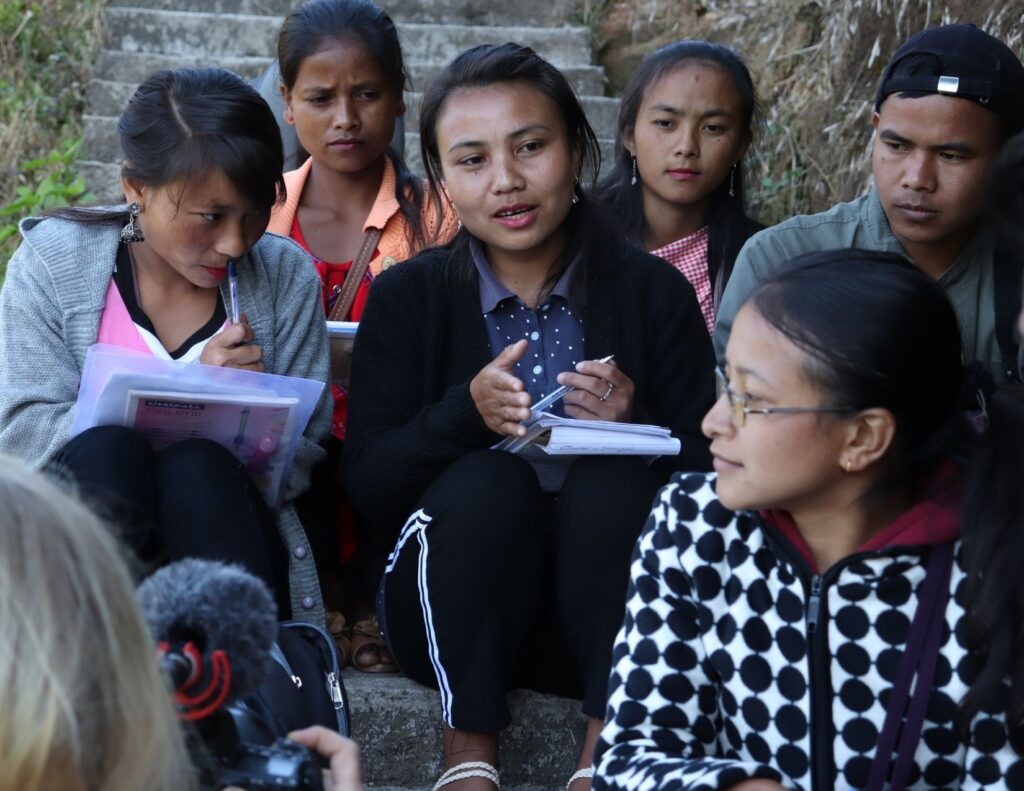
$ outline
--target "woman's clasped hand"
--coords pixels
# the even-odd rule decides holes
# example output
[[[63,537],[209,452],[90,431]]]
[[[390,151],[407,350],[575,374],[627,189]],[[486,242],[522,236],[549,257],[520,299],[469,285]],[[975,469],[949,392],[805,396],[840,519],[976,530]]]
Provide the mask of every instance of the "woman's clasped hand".
[[[259,372],[265,372],[265,367],[262,358],[262,349],[255,341],[255,335],[243,313],[239,323],[226,326],[221,332],[211,338],[204,348],[199,361],[208,365],[235,368]]]

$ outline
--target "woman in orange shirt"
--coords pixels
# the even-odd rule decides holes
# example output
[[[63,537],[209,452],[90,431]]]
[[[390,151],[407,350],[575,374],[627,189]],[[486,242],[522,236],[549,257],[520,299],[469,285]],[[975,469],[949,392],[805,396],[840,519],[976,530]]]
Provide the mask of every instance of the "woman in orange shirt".
[[[431,201],[424,182],[412,174],[391,144],[397,119],[404,114],[403,89],[408,82],[397,32],[388,14],[369,0],[311,0],[288,15],[277,38],[285,121],[294,126],[300,143],[310,156],[303,166],[286,174],[287,201],[274,210],[268,230],[296,240],[309,254],[323,281],[322,298],[326,315],[336,320],[359,321],[373,280],[382,271],[430,246],[447,242],[459,227],[446,202]],[[351,591],[357,603],[353,665],[364,670],[395,670],[374,625],[366,621],[358,600],[372,596],[373,582],[366,591]],[[328,460],[321,489],[333,486],[347,419],[347,393],[338,384],[333,386],[335,403]],[[336,497],[341,521],[342,560],[350,560],[355,550],[354,519],[347,497]],[[338,304],[350,270],[361,280],[349,305]],[[329,545],[317,554],[330,566],[336,554]],[[306,524],[322,519],[322,503]],[[357,567],[350,579],[351,587],[359,588]]]

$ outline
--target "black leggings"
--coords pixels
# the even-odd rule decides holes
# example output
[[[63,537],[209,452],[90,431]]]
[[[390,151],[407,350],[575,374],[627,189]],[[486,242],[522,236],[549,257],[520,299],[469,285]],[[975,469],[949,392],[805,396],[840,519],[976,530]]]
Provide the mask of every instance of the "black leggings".
[[[143,564],[145,573],[162,563],[192,557],[238,563],[267,583],[275,594],[281,618],[290,613],[286,548],[277,530],[275,516],[240,463],[229,451],[211,440],[188,439],[156,453],[139,433],[125,427],[103,426],[88,430],[70,440],[55,460],[55,466],[71,473],[87,503],[113,526]]]
[[[573,463],[558,497],[542,493],[534,470],[517,455],[489,450],[472,453],[452,464],[430,487],[403,529],[384,576],[378,607],[390,648],[403,671],[417,681],[440,688],[443,717],[448,725],[469,731],[497,732],[510,724],[505,692],[520,686],[581,698],[584,715],[600,718],[604,716],[613,641],[623,619],[631,553],[660,482],[648,465],[633,457],[584,457]]]

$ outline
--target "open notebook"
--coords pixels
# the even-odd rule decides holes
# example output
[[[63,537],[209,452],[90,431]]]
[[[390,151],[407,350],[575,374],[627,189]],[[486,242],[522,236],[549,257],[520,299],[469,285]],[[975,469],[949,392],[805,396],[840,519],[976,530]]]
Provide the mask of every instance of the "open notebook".
[[[526,422],[528,430],[526,436],[519,438],[508,437],[493,448],[517,453],[540,450],[549,455],[638,455],[648,457],[667,455],[677,455],[681,449],[680,440],[672,436],[669,429],[651,425],[571,419],[541,412]]]

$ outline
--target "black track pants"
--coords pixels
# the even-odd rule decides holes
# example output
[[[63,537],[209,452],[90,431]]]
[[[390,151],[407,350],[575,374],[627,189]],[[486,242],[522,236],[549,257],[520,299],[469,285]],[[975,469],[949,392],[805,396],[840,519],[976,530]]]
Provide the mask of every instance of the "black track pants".
[[[412,678],[440,689],[444,721],[455,728],[494,733],[510,724],[505,692],[519,686],[582,697],[584,714],[603,719],[613,641],[623,619],[630,557],[660,482],[645,462],[633,457],[583,457],[573,464],[558,497],[542,493],[532,467],[516,455],[488,450],[470,454],[451,465],[429,488],[403,529],[386,570],[378,603],[388,642],[401,668]]]
[[[55,460],[55,466],[71,473],[87,503],[117,530],[149,572],[159,563],[194,557],[239,563],[264,580],[275,594],[281,618],[290,613],[286,549],[276,527],[276,519],[245,470],[231,453],[211,440],[188,439],[156,453],[141,435],[125,427],[103,426],[88,430],[70,440]]]

